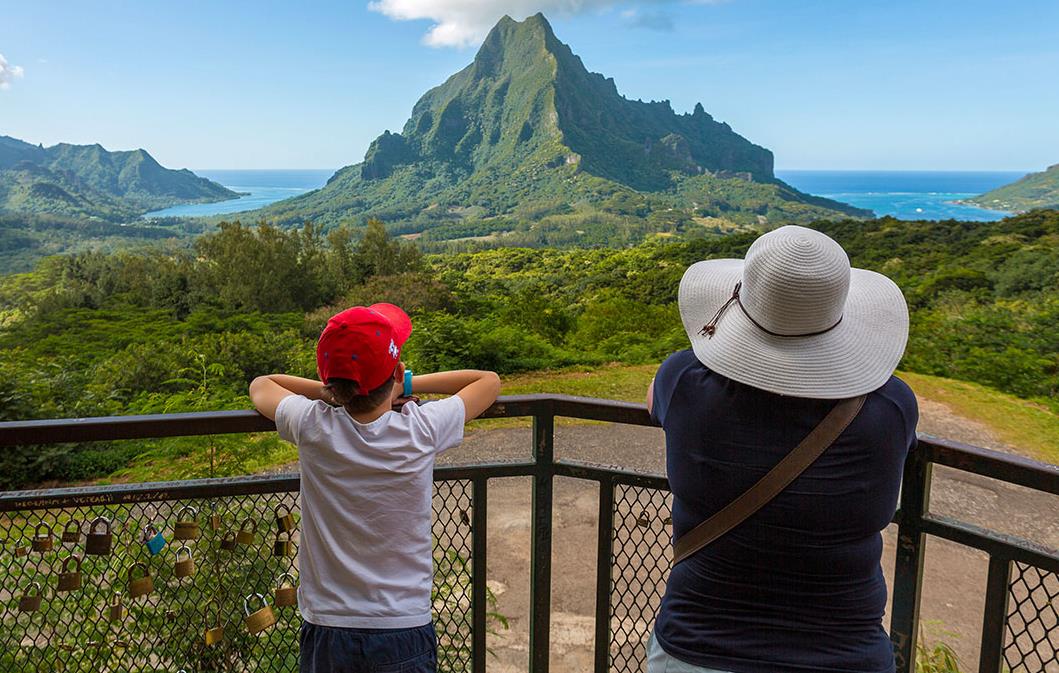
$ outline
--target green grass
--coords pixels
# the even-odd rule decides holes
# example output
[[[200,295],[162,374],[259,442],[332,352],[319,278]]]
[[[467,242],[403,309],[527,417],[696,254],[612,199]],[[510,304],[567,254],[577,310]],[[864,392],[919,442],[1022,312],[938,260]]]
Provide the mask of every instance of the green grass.
[[[947,405],[956,414],[982,423],[1002,441],[1029,457],[1059,465],[1059,416],[1043,404],[1005,394],[978,384],[907,372],[899,374],[919,396]]]
[[[907,372],[898,372],[920,397],[947,405],[955,414],[981,423],[999,439],[1028,457],[1059,464],[1059,416],[1043,405],[1011,396],[976,384]],[[641,402],[658,366],[652,365],[609,365],[595,368],[578,367],[503,377],[502,395],[553,393],[636,402]],[[205,438],[179,438],[152,442],[126,467],[112,474],[99,483],[153,481],[209,476],[209,440]],[[218,438],[218,476],[269,471],[297,461],[297,450],[271,433]],[[471,424],[471,432],[529,426],[529,418],[479,420]],[[592,424],[592,421],[559,418],[556,422],[562,425]]]
[[[908,372],[897,372],[920,397],[947,405],[955,414],[981,423],[1001,441],[1013,447],[1025,456],[1059,465],[1059,416],[1043,404],[1019,398],[973,383]],[[556,371],[537,372],[504,378],[502,393],[506,395],[533,393],[556,393],[639,402],[643,401],[647,387],[657,369],[657,365],[611,366],[600,368],[573,368]],[[500,419],[477,422],[472,426],[476,429],[522,426],[529,422],[519,419]],[[577,419],[560,419],[560,423],[578,423]]]

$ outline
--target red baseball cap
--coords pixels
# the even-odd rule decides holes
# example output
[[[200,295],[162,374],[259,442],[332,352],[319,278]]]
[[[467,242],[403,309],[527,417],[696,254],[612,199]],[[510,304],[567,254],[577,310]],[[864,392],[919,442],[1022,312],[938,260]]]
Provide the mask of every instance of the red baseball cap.
[[[360,394],[366,394],[382,385],[393,373],[400,360],[401,348],[411,334],[412,328],[411,320],[403,310],[393,304],[379,303],[368,307],[354,307],[341,312],[330,318],[318,341],[317,350],[317,362],[320,378],[326,384],[331,378],[352,380],[358,383]]]

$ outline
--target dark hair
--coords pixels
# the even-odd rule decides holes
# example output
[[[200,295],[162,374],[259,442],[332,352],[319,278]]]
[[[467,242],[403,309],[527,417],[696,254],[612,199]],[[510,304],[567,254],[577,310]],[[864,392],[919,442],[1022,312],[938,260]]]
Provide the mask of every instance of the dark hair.
[[[359,383],[348,379],[330,378],[325,388],[330,390],[335,401],[346,408],[349,413],[353,414],[364,413],[374,409],[390,398],[395,380],[390,376],[383,384],[365,394],[359,394]]]

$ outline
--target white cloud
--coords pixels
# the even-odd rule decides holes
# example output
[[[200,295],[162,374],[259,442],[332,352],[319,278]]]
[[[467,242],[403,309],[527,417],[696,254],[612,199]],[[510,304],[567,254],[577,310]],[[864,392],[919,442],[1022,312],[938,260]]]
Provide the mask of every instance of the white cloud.
[[[10,88],[10,83],[15,79],[23,77],[24,71],[22,67],[9,64],[3,54],[0,54],[0,89],[6,89]]]
[[[369,4],[370,9],[396,20],[431,20],[435,22],[424,37],[424,43],[436,47],[451,46],[464,47],[479,43],[495,23],[505,14],[519,20],[537,12],[543,12],[547,15],[575,14],[629,4],[628,0],[372,0]],[[642,4],[652,5],[665,4],[717,4],[726,0],[645,0]],[[636,11],[627,9],[621,15],[627,19],[637,16]],[[655,17],[655,28],[665,21],[665,16],[647,14]]]

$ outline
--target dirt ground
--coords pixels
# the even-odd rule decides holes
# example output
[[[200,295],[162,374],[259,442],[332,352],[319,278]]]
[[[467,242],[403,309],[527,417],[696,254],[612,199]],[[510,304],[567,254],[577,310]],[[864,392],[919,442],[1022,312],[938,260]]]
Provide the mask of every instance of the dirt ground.
[[[551,665],[556,673],[571,673],[592,670],[598,484],[561,478],[555,483],[552,592]],[[494,479],[489,484],[487,577],[498,599],[498,611],[510,618],[510,629],[489,637],[489,670],[495,673],[526,671],[528,650],[530,515],[530,483],[529,479]],[[930,641],[943,640],[956,649],[964,671],[976,671],[988,560],[984,554],[932,537],[927,546],[922,614]],[[1059,498],[944,468],[935,469],[931,503],[932,511],[1000,531],[1018,535],[1052,547],[1059,547]],[[558,426],[555,443],[557,456],[655,474],[664,474],[663,434],[657,429],[614,425]],[[529,429],[505,429],[470,433],[463,445],[446,456],[445,463],[528,458],[531,442]],[[1010,452],[982,424],[955,415],[944,404],[920,399],[920,432]],[[627,635],[628,643],[618,658],[640,659],[658,598],[640,595],[639,602],[615,617],[612,628]],[[883,566],[889,583],[892,577],[896,529],[893,525],[884,534]],[[666,559],[641,572],[649,573],[660,590]],[[1059,647],[1059,632],[1053,641]]]

